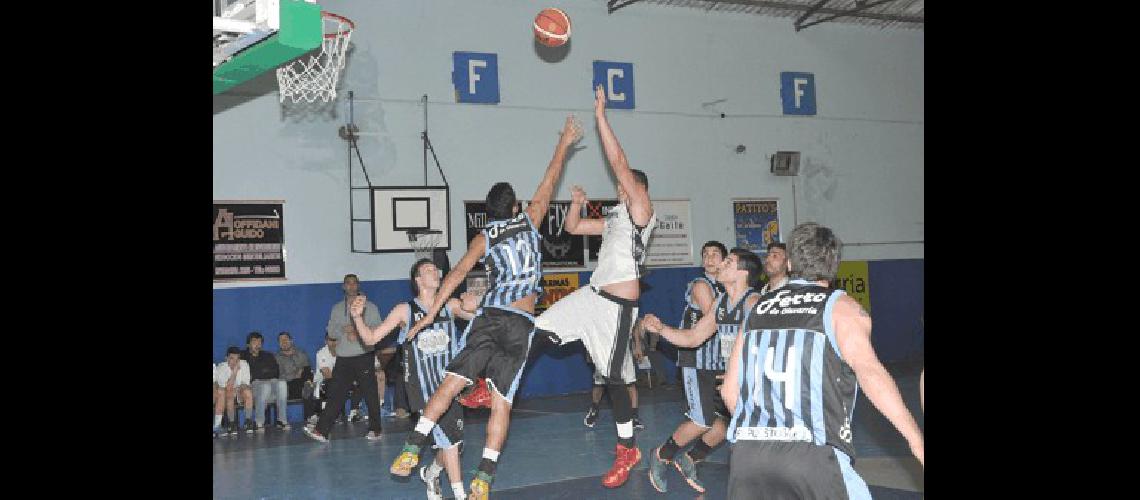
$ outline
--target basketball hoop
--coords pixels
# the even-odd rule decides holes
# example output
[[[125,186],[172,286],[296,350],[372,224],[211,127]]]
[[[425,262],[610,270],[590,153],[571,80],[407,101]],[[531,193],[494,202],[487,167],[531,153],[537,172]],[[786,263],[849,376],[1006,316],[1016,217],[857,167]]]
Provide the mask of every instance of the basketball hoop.
[[[442,234],[442,230],[408,230],[406,233],[410,244],[414,249],[416,260],[425,259],[433,259],[434,250],[438,247]]]
[[[336,97],[336,85],[345,63],[345,55],[354,26],[351,20],[342,16],[328,12],[321,12],[324,33],[319,53],[298,59],[277,69],[277,76],[279,84],[280,102],[284,103],[287,96],[294,104],[301,100],[311,103],[319,99],[327,103]]]

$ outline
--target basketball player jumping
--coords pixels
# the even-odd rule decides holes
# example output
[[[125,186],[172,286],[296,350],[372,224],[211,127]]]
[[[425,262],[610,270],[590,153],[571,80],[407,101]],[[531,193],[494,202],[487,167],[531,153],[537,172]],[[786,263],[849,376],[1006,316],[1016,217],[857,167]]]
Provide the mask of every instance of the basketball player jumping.
[[[716,279],[725,286],[725,291],[716,298],[712,314],[705,314],[689,329],[677,329],[665,326],[654,314],[646,315],[643,323],[648,330],[660,333],[663,337],[679,347],[697,347],[694,366],[683,367],[684,385],[689,408],[688,421],[683,422],[663,445],[656,449],[650,460],[649,478],[652,485],[660,492],[667,492],[666,465],[671,462],[695,490],[704,494],[705,488],[698,478],[695,464],[703,459],[724,440],[726,424],[730,414],[717,388],[724,379],[724,362],[734,345],[744,314],[758,303],[759,295],[751,286],[759,278],[763,265],[759,257],[747,249],[734,248],[723,261]],[[697,443],[690,452],[676,453],[695,438]]]
[[[471,320],[477,307],[477,295],[469,293],[462,294],[463,300],[448,299],[428,328],[412,342],[404,342],[410,327],[426,316],[426,311],[433,308],[441,279],[439,268],[429,259],[420,259],[411,267],[410,278],[414,299],[396,305],[381,324],[371,330],[364,324],[362,316],[366,298],[362,295],[357,297],[352,304],[351,313],[362,338],[369,344],[378,342],[399,326],[399,345],[402,351],[410,411],[422,412],[427,402],[445,377],[445,367],[463,348],[466,338],[456,331],[454,317]],[[441,470],[446,467],[452,490],[457,500],[466,498],[462,482],[459,457],[459,446],[462,442],[463,430],[463,410],[458,403],[453,401],[439,420],[432,434],[437,452],[434,463],[421,469],[420,474],[427,486],[428,499],[442,499],[442,491],[438,479]]]
[[[860,304],[841,289],[832,289],[828,284],[837,276],[841,243],[831,229],[807,222],[796,227],[787,241],[791,280],[784,287],[764,294],[755,308],[750,309],[730,357],[722,395],[732,414],[727,436],[734,445],[730,465],[728,498],[754,497],[757,491],[772,499],[827,498],[871,499],[868,487],[850,465],[854,451],[851,420],[858,390],[861,385],[873,405],[902,433],[915,457],[924,465],[924,442],[922,433],[901,398],[895,382],[876,357],[870,340],[872,320]]]
[[[473,238],[466,253],[444,279],[425,315],[408,332],[408,340],[414,339],[418,332],[433,322],[444,303],[478,261],[484,261],[490,283],[480,308],[467,328],[466,345],[446,368],[447,375],[431,397],[403,449],[390,468],[392,475],[407,476],[418,463],[420,449],[427,443],[429,436],[458,393],[477,378],[485,377],[494,394],[483,457],[471,486],[471,498],[487,499],[509,424],[509,415],[527,357],[534,331],[533,307],[541,290],[541,258],[539,225],[534,222],[544,216],[571,146],[581,138],[581,128],[572,116],[567,118],[553,157],[528,207],[520,214],[513,187],[502,181],[491,188],[486,199],[487,227]]]
[[[611,209],[604,220],[581,219],[580,215],[587,198],[585,192],[576,185],[572,192],[572,202],[564,228],[574,235],[603,235],[597,266],[591,277],[590,285],[579,289],[556,302],[535,320],[535,328],[544,332],[556,345],[581,340],[592,359],[605,376],[613,406],[618,436],[615,461],[612,467],[603,477],[603,485],[610,488],[620,487],[627,480],[629,472],[642,458],[634,440],[631,402],[625,381],[636,380],[630,349],[631,328],[637,315],[640,290],[641,265],[645,259],[645,249],[656,221],[648,193],[648,181],[644,172],[630,169],[624,153],[608,123],[605,113],[606,98],[604,88],[599,85],[596,89],[595,114],[606,157],[618,182],[617,190],[620,203]]]

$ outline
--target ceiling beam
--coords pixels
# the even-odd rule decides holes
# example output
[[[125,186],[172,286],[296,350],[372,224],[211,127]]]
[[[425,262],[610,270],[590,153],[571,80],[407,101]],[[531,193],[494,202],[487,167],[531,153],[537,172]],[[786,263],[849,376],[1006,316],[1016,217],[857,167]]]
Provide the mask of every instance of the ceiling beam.
[[[607,0],[608,13],[612,13],[617,10],[634,3],[635,3],[641,0]]]
[[[820,0],[803,13],[800,17],[795,20],[794,25],[798,26],[801,23],[814,13],[824,6],[829,0]]]
[[[820,14],[843,15],[849,17],[922,24],[924,23],[924,17],[883,13],[852,11],[825,7],[821,7],[815,12]],[[808,5],[779,1],[745,0],[704,0],[709,2],[781,9],[801,12],[809,10],[812,6]]]
[[[825,18],[818,19],[806,24],[801,24],[801,20],[807,16],[803,16],[794,23],[795,30],[798,32],[811,26],[836,19],[840,17],[858,17],[857,14],[866,9],[897,0],[881,0],[873,2],[860,2],[856,8],[842,13],[835,14]]]

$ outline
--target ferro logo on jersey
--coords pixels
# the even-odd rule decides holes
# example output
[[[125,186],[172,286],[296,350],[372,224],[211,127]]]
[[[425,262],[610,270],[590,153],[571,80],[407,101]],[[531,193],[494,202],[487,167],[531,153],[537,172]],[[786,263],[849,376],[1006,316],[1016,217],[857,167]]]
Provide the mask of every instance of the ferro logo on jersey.
[[[814,306],[806,307],[788,307],[794,305],[807,305],[813,303],[823,303],[827,296],[827,293],[806,293],[794,294],[788,290],[781,290],[773,297],[758,304],[755,310],[756,314],[817,314],[818,310]],[[784,309],[776,309],[777,306]]]

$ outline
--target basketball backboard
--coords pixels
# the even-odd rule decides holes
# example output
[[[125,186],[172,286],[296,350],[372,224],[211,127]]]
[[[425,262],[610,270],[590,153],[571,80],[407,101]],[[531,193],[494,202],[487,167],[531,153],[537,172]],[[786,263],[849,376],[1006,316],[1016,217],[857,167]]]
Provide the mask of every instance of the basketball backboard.
[[[408,237],[408,232],[439,231],[438,241],[434,244],[437,248],[450,249],[449,191],[447,186],[409,186],[405,187],[373,187],[368,190],[371,219],[361,220],[361,226],[371,225],[371,253],[406,252],[415,250],[415,246]]]
[[[321,46],[323,31],[320,6],[313,0],[213,0],[213,94],[218,94]]]

